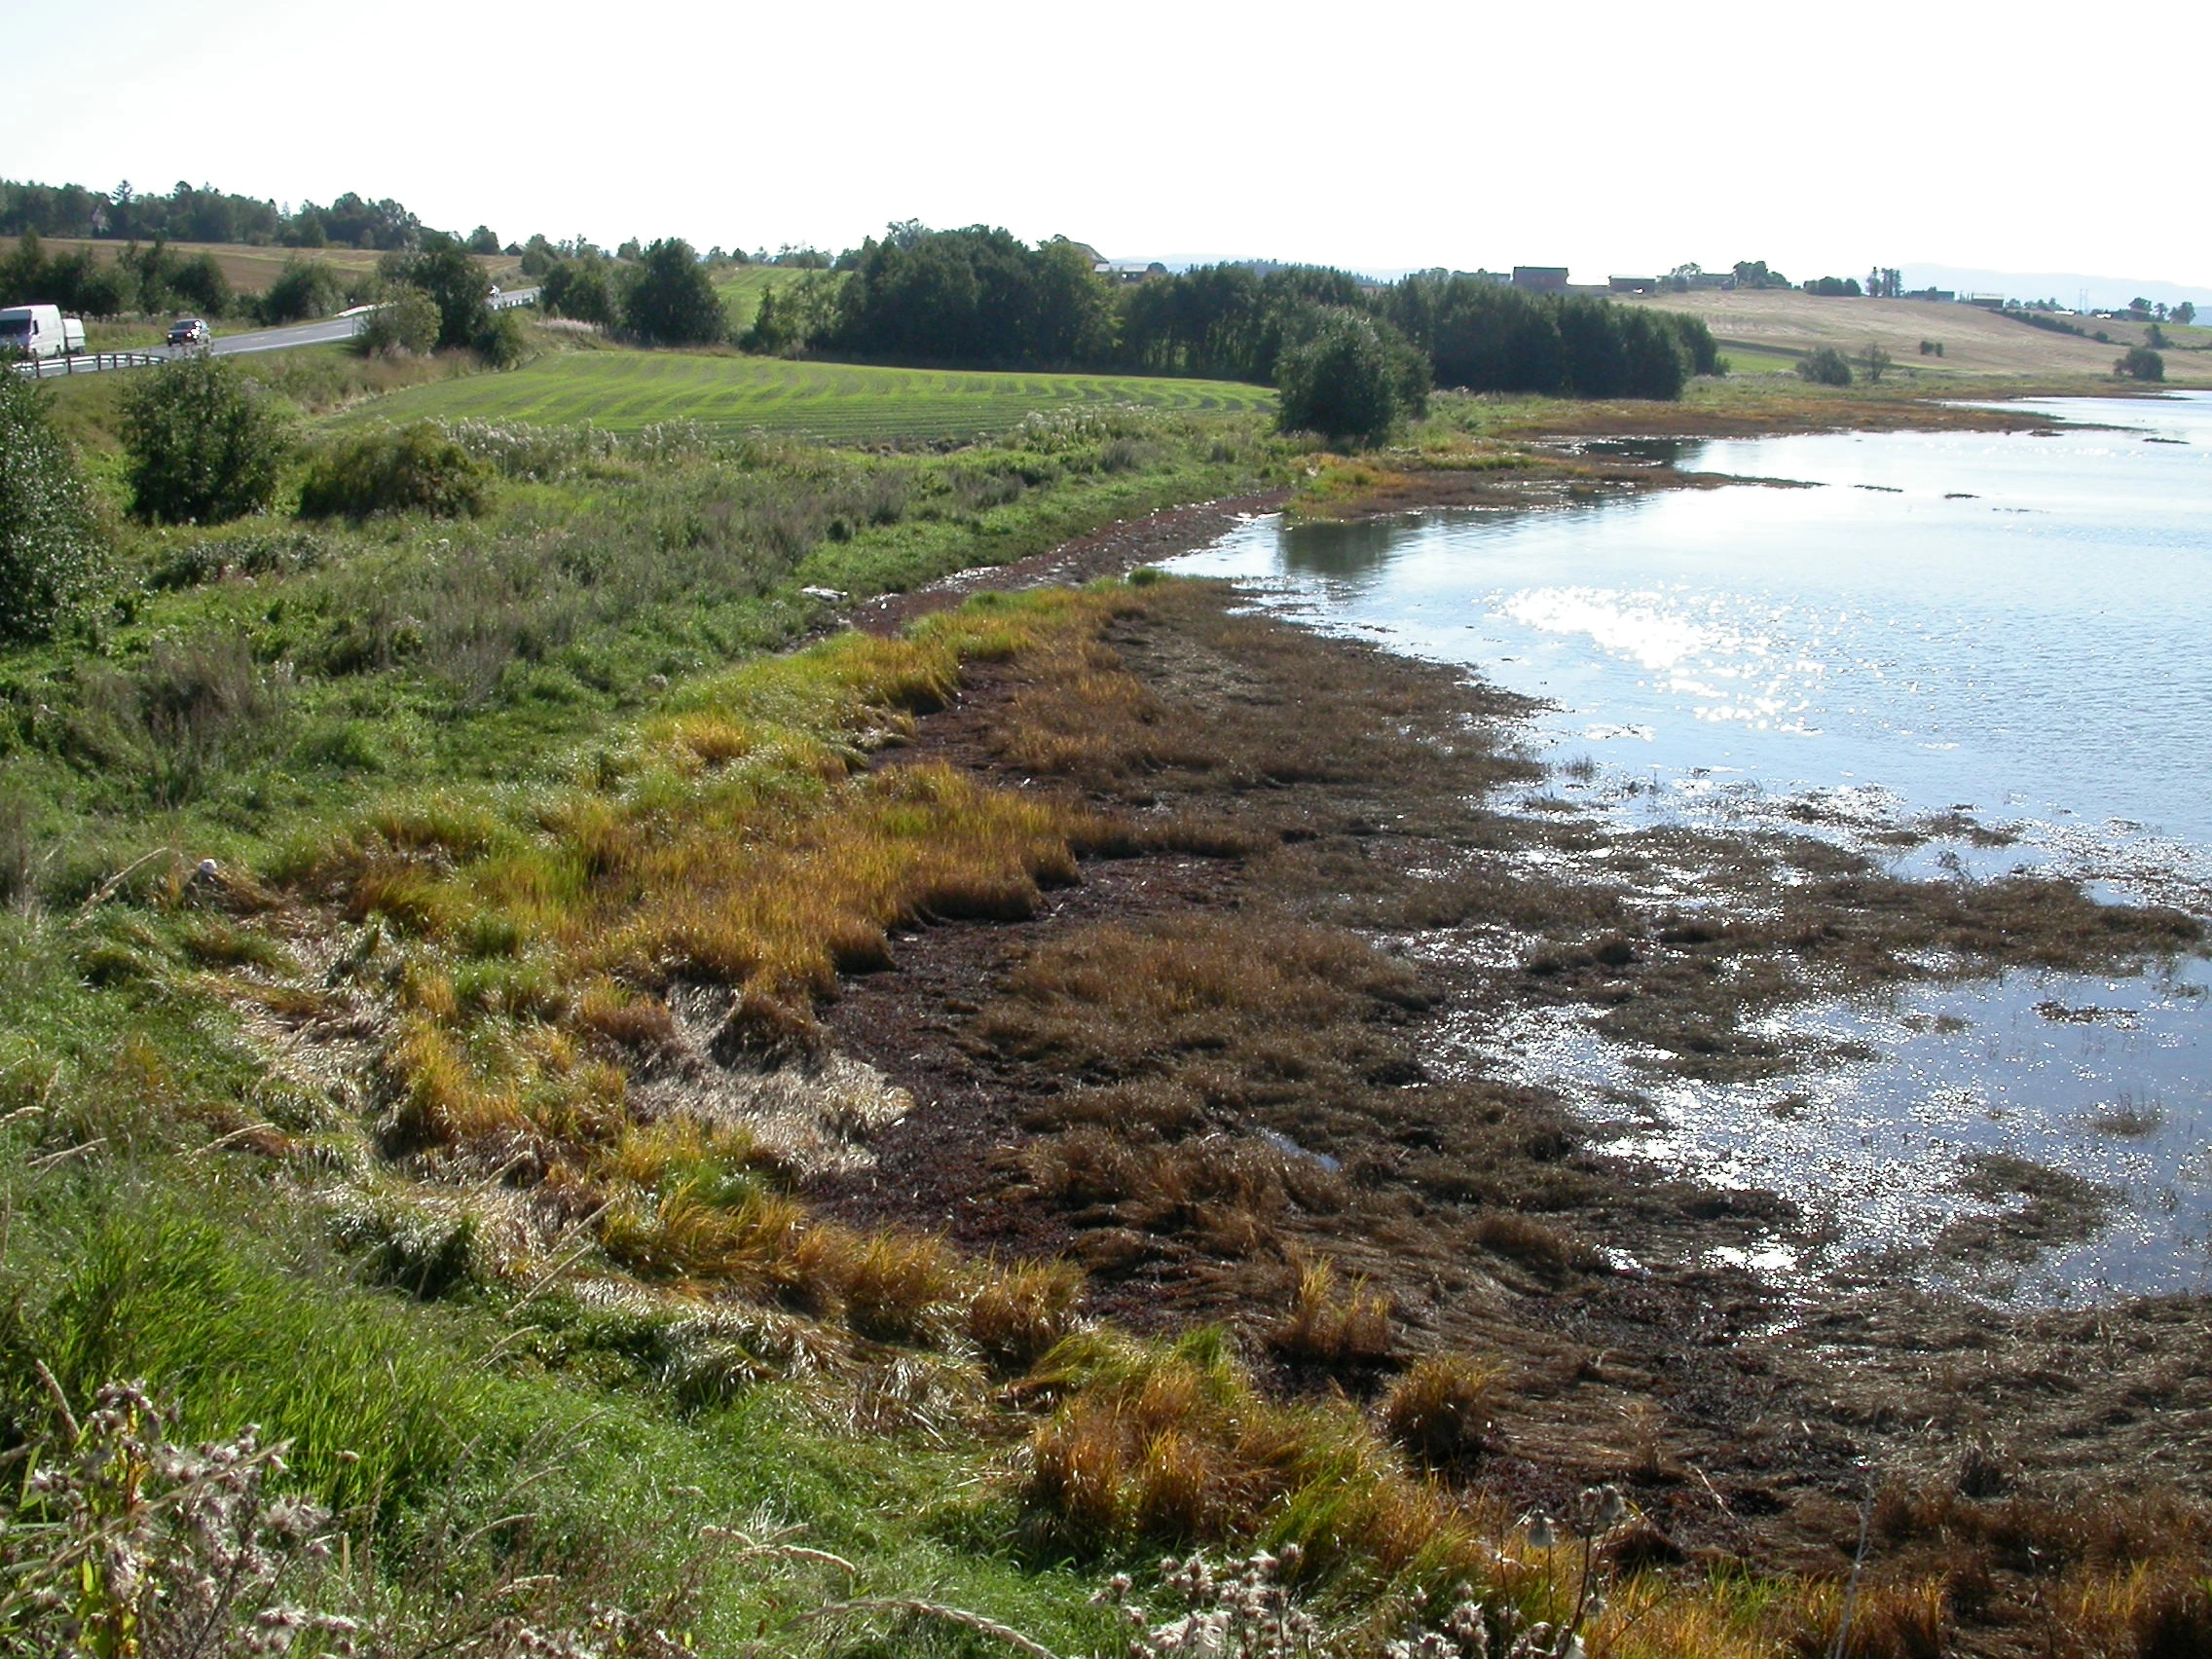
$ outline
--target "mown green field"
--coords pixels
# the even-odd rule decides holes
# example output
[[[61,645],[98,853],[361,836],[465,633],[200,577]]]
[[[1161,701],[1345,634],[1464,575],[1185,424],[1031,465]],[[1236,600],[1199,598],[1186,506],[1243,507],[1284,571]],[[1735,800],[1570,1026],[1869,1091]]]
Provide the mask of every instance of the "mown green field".
[[[754,265],[717,268],[711,279],[728,319],[731,339],[737,339],[752,327],[757,315],[762,295],[769,290],[784,288],[817,273],[798,268]]]
[[[1176,412],[1250,412],[1270,407],[1273,394],[1264,387],[1224,382],[1104,375],[914,370],[681,352],[597,351],[548,354],[511,373],[473,376],[392,393],[376,404],[372,417],[396,423],[424,418],[511,420],[551,424],[590,424],[621,433],[661,422],[689,421],[721,431],[764,430],[848,443],[899,438],[960,438],[1006,430],[1031,411],[1082,404],[1130,404]]]

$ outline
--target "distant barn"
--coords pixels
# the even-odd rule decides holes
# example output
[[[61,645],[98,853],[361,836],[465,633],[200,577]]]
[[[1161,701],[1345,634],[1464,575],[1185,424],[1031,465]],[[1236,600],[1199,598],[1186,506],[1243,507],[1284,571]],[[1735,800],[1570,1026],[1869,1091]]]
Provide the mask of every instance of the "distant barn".
[[[1564,294],[1568,287],[1569,268],[1515,266],[1512,276],[1513,286],[1524,291],[1542,294]]]

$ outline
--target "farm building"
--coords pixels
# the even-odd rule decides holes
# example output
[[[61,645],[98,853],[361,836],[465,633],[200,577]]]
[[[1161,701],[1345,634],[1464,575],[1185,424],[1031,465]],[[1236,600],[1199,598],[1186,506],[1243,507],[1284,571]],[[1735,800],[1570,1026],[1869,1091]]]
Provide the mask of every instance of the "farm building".
[[[1568,268],[1515,266],[1512,276],[1513,286],[1524,291],[1542,294],[1564,294],[1568,286]]]

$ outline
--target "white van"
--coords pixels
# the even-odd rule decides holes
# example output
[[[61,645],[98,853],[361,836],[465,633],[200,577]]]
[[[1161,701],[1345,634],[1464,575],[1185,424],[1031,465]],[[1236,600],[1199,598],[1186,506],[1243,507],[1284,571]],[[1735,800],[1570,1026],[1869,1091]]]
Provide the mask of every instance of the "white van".
[[[35,358],[73,354],[85,349],[84,323],[78,318],[64,318],[55,305],[36,305],[0,309],[0,355],[19,355]]]

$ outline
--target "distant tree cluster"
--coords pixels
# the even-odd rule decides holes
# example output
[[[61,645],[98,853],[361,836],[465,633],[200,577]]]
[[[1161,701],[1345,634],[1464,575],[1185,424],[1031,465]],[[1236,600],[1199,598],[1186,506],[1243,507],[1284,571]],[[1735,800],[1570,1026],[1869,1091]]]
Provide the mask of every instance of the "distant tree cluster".
[[[291,245],[309,248],[335,245],[388,251],[413,245],[423,231],[418,217],[392,200],[371,201],[351,192],[339,196],[327,207],[307,202],[289,214],[276,203],[179,182],[167,193],[137,193],[127,181],[104,193],[74,184],[55,187],[0,180],[0,234],[146,241],[158,239],[173,241]]]
[[[1593,296],[1546,297],[1468,276],[1415,276],[1382,291],[1380,309],[1432,358],[1437,386],[1585,397],[1677,398],[1692,375],[1718,373],[1717,344],[1701,318],[1614,303]]]
[[[1603,397],[1677,398],[1690,376],[1719,370],[1714,341],[1703,321],[1589,297],[1533,296],[1487,278],[1432,271],[1381,286],[1335,269],[1221,264],[1120,286],[1096,273],[1088,248],[1059,240],[1029,247],[1004,231],[980,227],[940,232],[904,223],[837,261],[837,269],[769,290],[740,343],[747,350],[977,367],[1104,369],[1226,378],[1278,386],[1285,423],[1337,437],[1369,436],[1419,408],[1431,386]]]
[[[464,348],[475,350],[496,367],[508,367],[521,359],[526,350],[522,327],[511,312],[495,312],[490,305],[490,286],[481,266],[462,242],[436,233],[428,233],[416,249],[387,255],[380,264],[384,300],[355,340],[359,350],[372,354],[399,350],[414,351]]]
[[[1732,269],[1737,287],[1751,289],[1788,289],[1794,285],[1781,273],[1773,271],[1762,260],[1738,262]]]
[[[644,246],[629,244],[634,256],[610,258],[580,240],[568,258],[553,253],[540,277],[539,306],[547,314],[594,323],[652,346],[711,345],[724,339],[728,326],[721,301],[697,251],[682,239],[668,239]]]
[[[836,308],[824,336],[809,343],[820,350],[871,357],[1014,366],[1073,365],[1110,358],[1114,333],[1111,290],[1095,276],[1089,252],[1062,239],[1032,248],[1004,231],[977,227],[937,233],[911,222],[893,226],[883,240],[865,242],[838,292]]]
[[[1860,297],[1863,292],[1857,278],[1840,278],[1831,276],[1810,280],[1805,283],[1803,291],[1819,297]]]

